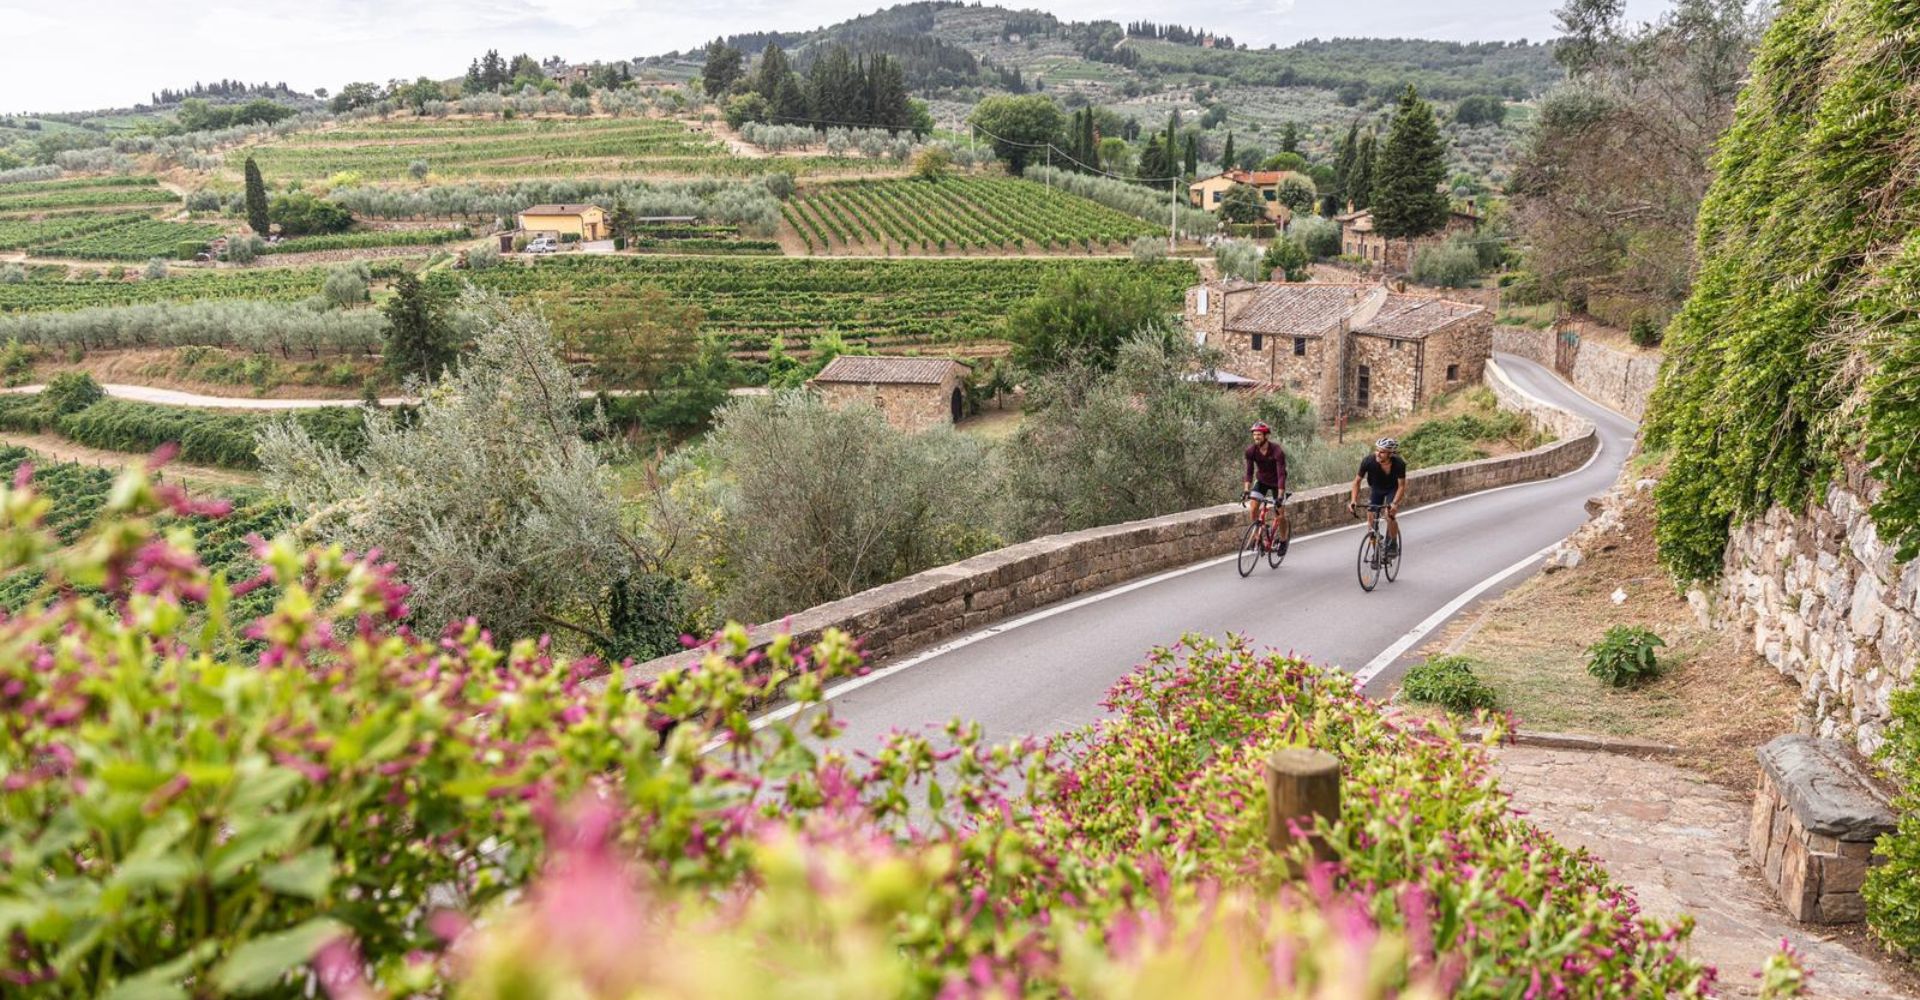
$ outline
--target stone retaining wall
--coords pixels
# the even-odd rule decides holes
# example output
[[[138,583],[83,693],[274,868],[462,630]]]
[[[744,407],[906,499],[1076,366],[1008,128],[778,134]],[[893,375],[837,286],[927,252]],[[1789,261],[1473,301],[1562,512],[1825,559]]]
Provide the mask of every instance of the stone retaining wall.
[[[1655,386],[1663,356],[1658,352],[1627,352],[1583,338],[1574,356],[1570,377],[1573,384],[1588,396],[1621,413],[1637,420],[1643,417]],[[1493,349],[1498,352],[1516,355],[1551,368],[1555,366],[1555,331],[1510,327],[1495,327]]]
[[[1879,488],[1858,469],[1850,469],[1847,482],[1831,487],[1824,503],[1800,515],[1775,506],[1760,518],[1735,528],[1728,543],[1716,603],[1698,589],[1688,595],[1699,612],[1751,633],[1755,653],[1803,685],[1803,714],[1810,730],[1821,737],[1849,741],[1863,754],[1871,754],[1882,742],[1893,690],[1915,683],[1920,650],[1920,560],[1897,566],[1891,546],[1879,538],[1867,508]]]
[[[1172,515],[1037,538],[933,569],[748,630],[757,646],[784,632],[806,645],[831,627],[861,638],[868,662],[882,661],[1062,600],[1232,552],[1244,535],[1247,514],[1240,504],[1227,504]],[[1530,401],[1529,414],[1557,413],[1578,422],[1557,425],[1576,432],[1528,452],[1414,471],[1408,478],[1413,502],[1408,509],[1485,489],[1558,476],[1580,467],[1598,450],[1598,436],[1590,423],[1524,394],[1490,361],[1487,376],[1501,400]],[[1349,523],[1347,483],[1296,493],[1287,507],[1295,536]],[[702,654],[697,649],[632,666],[626,682],[636,685],[669,669],[694,663]]]
[[[1861,890],[1870,867],[1880,862],[1873,850],[1878,837],[1893,830],[1896,822],[1889,808],[1848,758],[1842,745],[1791,734],[1777,738],[1758,751],[1761,773],[1751,816],[1748,839],[1750,854],[1793,918],[1804,923],[1848,923],[1863,920],[1865,911]]]

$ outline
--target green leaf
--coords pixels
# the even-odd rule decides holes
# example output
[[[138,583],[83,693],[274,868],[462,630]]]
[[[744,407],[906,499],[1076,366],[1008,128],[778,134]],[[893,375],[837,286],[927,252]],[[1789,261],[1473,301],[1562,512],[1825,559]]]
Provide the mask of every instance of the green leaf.
[[[334,855],[330,848],[320,847],[302,853],[273,865],[263,870],[260,879],[263,886],[278,892],[319,901],[326,893],[333,878]]]
[[[300,823],[292,817],[276,815],[237,822],[234,836],[224,845],[214,852],[210,860],[210,872],[216,883],[223,883],[235,876],[249,864],[267,854],[276,852],[286,847],[298,832]]]
[[[296,771],[276,766],[268,766],[241,777],[235,789],[230,803],[236,813],[244,813],[264,808],[275,804],[290,791],[300,785],[304,780]]]
[[[310,920],[287,931],[251,940],[237,947],[228,958],[213,970],[212,981],[222,992],[242,994],[255,993],[277,983],[291,970],[307,962],[322,946],[345,933],[344,927],[333,919],[322,917]]]
[[[120,983],[103,995],[102,1000],[174,1000],[191,996],[179,983],[199,964],[217,953],[219,945],[218,940],[210,939],[202,942],[181,956]]]

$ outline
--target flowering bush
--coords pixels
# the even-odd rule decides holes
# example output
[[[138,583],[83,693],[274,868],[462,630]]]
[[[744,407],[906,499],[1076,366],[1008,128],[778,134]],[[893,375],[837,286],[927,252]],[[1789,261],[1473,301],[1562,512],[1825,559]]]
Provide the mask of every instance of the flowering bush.
[[[1342,675],[1202,639],[1159,652],[1113,691],[1111,721],[1048,741],[991,747],[959,722],[940,734],[898,734],[869,754],[840,751],[826,710],[755,728],[749,713],[775,696],[815,703],[826,680],[859,667],[853,644],[832,633],[806,651],[783,639],[754,652],[738,627],[713,640],[699,663],[633,688],[597,680],[598,663],[556,661],[541,642],[498,648],[477,626],[454,626],[436,642],[396,629],[406,596],[377,558],[259,542],[260,577],[234,584],[199,567],[189,531],[157,527],[167,515],[211,513],[135,471],[116,486],[104,521],[64,548],[38,523],[45,507],[23,476],[0,494],[0,571],[23,566],[100,592],[99,603],[63,595],[0,622],[0,969],[8,996],[209,996],[325,989],[337,1000],[447,992],[468,996],[1147,996],[1204,989],[1223,998],[1478,995],[1697,995],[1712,975],[1680,954],[1688,926],[1643,920],[1597,866],[1511,816],[1481,757],[1448,726],[1386,717]],[[1266,849],[1261,767],[1273,750],[1298,744],[1335,752],[1346,768],[1342,816],[1319,827],[1333,860]],[[279,593],[270,613],[247,625],[230,620],[235,595],[268,583]]]

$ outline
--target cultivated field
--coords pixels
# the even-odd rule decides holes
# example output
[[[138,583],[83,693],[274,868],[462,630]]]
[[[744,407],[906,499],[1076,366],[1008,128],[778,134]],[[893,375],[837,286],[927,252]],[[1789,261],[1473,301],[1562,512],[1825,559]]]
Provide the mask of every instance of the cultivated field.
[[[1147,265],[1128,260],[996,260],[991,258],[886,260],[841,260],[798,258],[741,258],[720,262],[695,258],[579,256],[557,258],[526,267],[503,267],[470,275],[476,284],[519,296],[545,294],[588,305],[653,286],[706,310],[706,330],[724,337],[735,351],[763,351],[777,334],[795,339],[835,330],[849,340],[887,348],[956,343],[993,338],[1008,308],[1034,294],[1047,278],[1075,269],[1128,269],[1143,275],[1164,291],[1169,309],[1177,309],[1182,291],[1196,279],[1191,263],[1167,260]],[[429,280],[447,287],[469,278],[463,275],[439,271]]]
[[[408,117],[296,135],[247,150],[272,184],[355,173],[368,182],[407,179],[420,162],[436,177],[468,179],[718,175],[735,176],[764,172],[766,163],[734,155],[723,141],[681,121],[649,118],[611,118],[447,119]],[[782,167],[804,172],[813,169],[872,169],[867,160],[811,156],[781,160]]]
[[[784,206],[785,221],[811,253],[878,255],[969,253],[1025,253],[1051,251],[1120,251],[1136,237],[1164,232],[1144,221],[1081,198],[1029,181],[1008,178],[951,177],[933,181],[916,178],[838,182],[804,189]]]
[[[131,280],[92,277],[74,281],[48,275],[49,269],[29,269],[25,282],[0,282],[0,313],[55,311],[156,302],[247,299],[296,302],[319,293],[328,271],[318,268],[278,268],[240,271],[184,271],[164,278]]]

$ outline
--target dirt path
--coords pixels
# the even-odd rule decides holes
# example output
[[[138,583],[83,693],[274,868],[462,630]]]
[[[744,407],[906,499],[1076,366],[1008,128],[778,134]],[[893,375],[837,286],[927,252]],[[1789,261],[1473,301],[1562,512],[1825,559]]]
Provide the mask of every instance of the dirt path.
[[[56,436],[7,432],[0,434],[0,444],[25,448],[54,461],[78,463],[102,468],[119,469],[144,460],[144,456],[90,448]],[[192,465],[176,461],[168,464],[163,473],[167,477],[187,484],[214,487],[258,487],[261,481],[257,475],[238,471],[207,466]]]
[[[1717,967],[1724,996],[1755,996],[1755,973],[1784,938],[1800,951],[1812,975],[1807,995],[1832,1000],[1878,1000],[1919,997],[1914,975],[1879,957],[1861,932],[1794,924],[1755,872],[1745,849],[1751,797],[1714,784],[1670,763],[1609,754],[1510,745],[1495,752],[1495,764],[1501,783],[1527,818],[1567,847],[1585,847],[1620,881],[1632,890],[1646,915],[1669,919],[1691,913],[1697,921],[1690,945],[1694,956]]]

